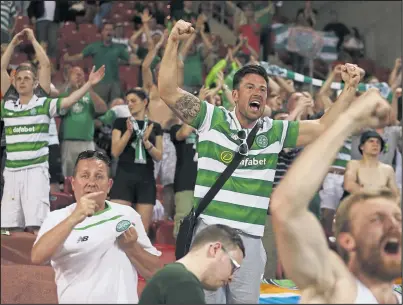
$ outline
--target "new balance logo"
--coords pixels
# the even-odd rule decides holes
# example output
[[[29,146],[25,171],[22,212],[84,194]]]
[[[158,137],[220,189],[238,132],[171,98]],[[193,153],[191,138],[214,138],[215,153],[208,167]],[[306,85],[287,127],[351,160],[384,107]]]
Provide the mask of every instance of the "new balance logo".
[[[79,237],[77,243],[84,242],[88,240],[89,236],[81,236],[83,237]]]

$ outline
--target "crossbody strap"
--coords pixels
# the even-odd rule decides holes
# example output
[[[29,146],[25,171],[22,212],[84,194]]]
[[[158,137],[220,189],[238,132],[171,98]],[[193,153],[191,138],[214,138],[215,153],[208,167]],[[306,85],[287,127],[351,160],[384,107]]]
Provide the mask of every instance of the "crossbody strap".
[[[238,166],[241,161],[245,156],[237,152],[234,157],[230,164],[226,167],[214,184],[200,201],[195,211],[195,217],[197,218],[205,209],[232,174]],[[260,120],[259,120],[254,127],[248,136],[247,141],[248,148],[250,148],[255,138],[258,131],[261,127],[262,124]]]

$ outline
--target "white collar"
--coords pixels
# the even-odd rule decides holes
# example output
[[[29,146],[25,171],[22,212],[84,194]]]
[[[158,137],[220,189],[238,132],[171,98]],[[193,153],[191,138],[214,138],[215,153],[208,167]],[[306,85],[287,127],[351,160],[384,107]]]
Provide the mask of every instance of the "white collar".
[[[30,100],[26,105],[29,105],[33,100],[37,100],[38,98],[34,93],[32,97]],[[20,98],[18,98],[18,99],[15,103],[15,105],[19,106],[21,105]]]
[[[241,130],[244,129],[249,130],[253,129],[254,126],[259,122],[260,118],[257,120],[256,121],[251,128],[242,128],[242,127],[237,117],[235,112],[236,108],[235,106],[234,108],[230,113],[229,112],[230,116],[234,122],[237,130]]]

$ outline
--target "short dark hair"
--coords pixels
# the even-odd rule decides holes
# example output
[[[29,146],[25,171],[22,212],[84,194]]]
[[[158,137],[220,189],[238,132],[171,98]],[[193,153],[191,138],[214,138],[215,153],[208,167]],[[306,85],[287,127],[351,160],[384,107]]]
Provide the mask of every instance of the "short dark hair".
[[[212,242],[216,242],[218,241],[222,243],[224,248],[229,249],[227,250],[238,248],[242,251],[243,257],[245,257],[245,248],[242,240],[237,230],[228,226],[220,224],[215,224],[217,225],[212,225],[208,226],[202,230],[196,236],[191,246],[190,250],[200,247],[208,243]]]
[[[268,82],[269,82],[267,73],[265,69],[262,66],[258,65],[247,65],[245,66],[244,66],[235,73],[233,80],[233,89],[239,89],[239,86],[243,78],[248,74],[254,74],[262,76],[265,80],[268,87]]]
[[[125,93],[125,97],[126,97],[130,94],[134,94],[138,96],[140,99],[145,100],[143,99],[147,100],[147,102],[146,109],[148,106],[149,102],[149,98],[147,93],[141,88],[131,88]]]
[[[80,160],[90,159],[94,159],[102,161],[105,163],[108,169],[108,177],[111,178],[111,161],[109,157],[104,153],[100,151],[89,150],[85,150],[80,153],[77,158],[75,163],[73,175],[75,177],[76,173],[77,166]]]
[[[107,25],[112,25],[113,29],[115,29],[115,24],[109,21],[104,21],[102,24],[102,29]]]

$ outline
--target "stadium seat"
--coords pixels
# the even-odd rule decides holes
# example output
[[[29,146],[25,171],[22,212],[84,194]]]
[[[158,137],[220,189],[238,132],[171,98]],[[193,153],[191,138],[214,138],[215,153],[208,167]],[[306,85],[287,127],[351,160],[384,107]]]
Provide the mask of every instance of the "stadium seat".
[[[154,243],[154,247],[162,253],[160,259],[163,266],[167,264],[172,263],[176,261],[175,252],[175,245],[165,244],[160,244],[156,243],[155,245]]]
[[[95,36],[98,32],[98,31],[97,27],[93,24],[92,24],[82,23],[84,24],[79,24],[78,31],[81,35],[83,40],[87,41],[88,38],[92,36]]]
[[[158,225],[156,230],[155,243],[160,244],[176,245],[176,240],[174,239],[173,234],[174,222],[172,221],[167,221],[163,220],[158,222]]]
[[[70,194],[74,196],[74,193],[72,188],[71,179],[73,177],[68,176],[70,177],[65,177],[64,182],[64,187],[63,192]]]
[[[126,90],[133,88],[138,86],[138,83],[139,67],[137,66],[121,65],[119,68],[119,73],[121,80],[124,84]]]
[[[77,31],[77,27],[76,23],[72,22],[65,22],[63,26],[59,29],[59,36],[62,37],[63,37],[74,31]]]
[[[15,52],[12,56],[10,61],[10,65],[16,65],[16,66],[22,63],[23,62],[28,61],[28,55],[27,57],[26,53]]]
[[[15,34],[21,31],[25,28],[30,27],[28,28],[33,28],[33,27],[30,23],[29,17],[27,16],[18,16],[16,19],[15,29],[14,32]]]
[[[74,203],[74,199],[72,195],[64,192],[50,193],[50,210],[52,211],[56,210],[61,209],[73,203]]]

